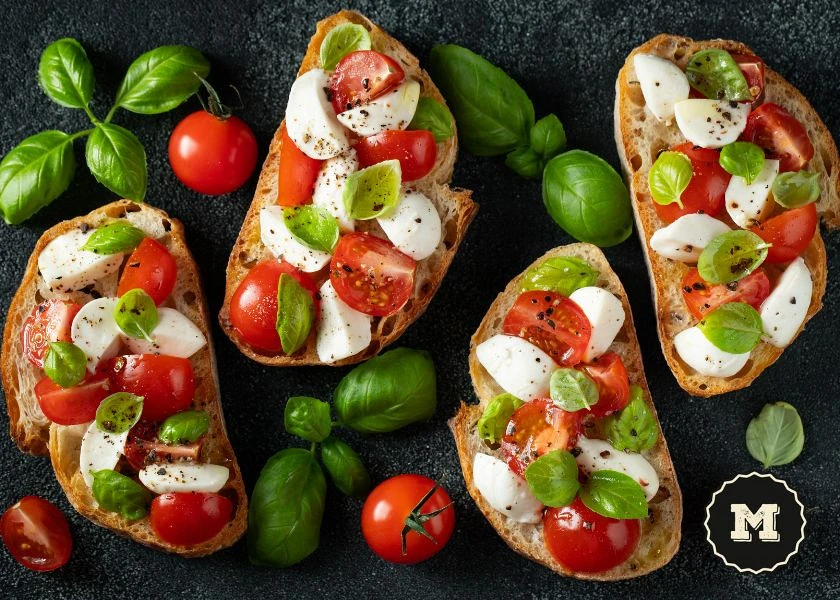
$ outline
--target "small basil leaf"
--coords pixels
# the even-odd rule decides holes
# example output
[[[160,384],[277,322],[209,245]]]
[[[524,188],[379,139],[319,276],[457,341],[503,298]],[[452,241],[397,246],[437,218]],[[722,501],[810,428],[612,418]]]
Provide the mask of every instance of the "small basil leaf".
[[[96,421],[98,429],[104,432],[112,434],[118,434],[128,431],[139,421],[143,408],[143,397],[126,392],[118,392],[107,397],[101,402],[96,412]]]
[[[151,335],[159,320],[157,308],[153,299],[143,290],[138,287],[125,293],[116,304],[114,311],[114,318],[121,331],[128,336],[137,339],[144,339],[149,342],[153,342]]]
[[[313,205],[306,205],[295,207],[283,207],[284,223],[293,237],[307,247],[331,254],[339,238],[339,228],[337,219],[324,209]]]
[[[44,371],[51,380],[62,388],[70,388],[83,380],[86,373],[87,357],[82,349],[70,342],[58,341],[50,343],[44,363]]]
[[[720,49],[707,49],[699,52],[692,56],[686,67],[686,75],[691,86],[709,99],[720,100],[724,99],[732,101],[752,101],[752,97],[746,78],[736,62],[727,51]]]
[[[607,417],[605,421],[605,430],[608,441],[616,449],[632,452],[641,452],[654,446],[659,436],[659,431],[656,420],[645,402],[642,389],[636,384],[630,386],[630,401],[618,414]]]
[[[40,86],[49,98],[64,107],[83,109],[87,107],[92,97],[94,89],[94,75],[93,68],[84,49],[77,40],[70,38],[63,38],[52,43],[41,54],[38,71],[38,81]]]
[[[408,127],[409,130],[427,130],[432,133],[437,143],[443,143],[454,135],[454,127],[453,118],[449,110],[445,105],[430,97],[420,97],[413,117]]]
[[[580,497],[585,506],[594,512],[606,517],[618,519],[639,519],[648,517],[648,508],[645,494],[640,484],[626,474],[610,470],[601,470],[590,474],[587,483],[580,489]]]
[[[765,261],[770,245],[766,243],[757,234],[746,230],[735,230],[718,235],[709,242],[699,257],[697,267],[701,277],[707,282],[714,283],[728,283],[742,279],[751,273]]]
[[[744,178],[747,184],[752,184],[764,168],[764,151],[758,146],[750,142],[734,142],[722,147],[719,159],[719,163],[726,172],[734,176],[738,176]]]
[[[172,415],[167,418],[160,427],[158,433],[158,438],[166,444],[174,444],[172,445],[191,443],[195,441],[208,432],[209,428],[209,416],[206,412],[198,410],[187,410]]]
[[[550,380],[550,395],[553,402],[562,409],[571,412],[588,409],[599,401],[599,394],[597,385],[584,372],[569,368],[558,368],[552,374]]]
[[[534,496],[546,506],[555,507],[567,506],[574,501],[580,488],[580,484],[578,480],[578,466],[573,455],[569,451],[555,450],[543,455],[528,465],[524,474],[529,487]]]
[[[320,57],[322,69],[329,71],[333,70],[343,57],[352,52],[371,49],[371,41],[367,30],[362,25],[351,23],[345,23],[335,27],[327,33],[320,47]]]
[[[276,329],[281,341],[281,346],[285,354],[291,355],[301,348],[306,342],[313,327],[315,316],[315,307],[312,297],[292,276],[284,273],[280,277],[278,284],[278,310],[276,322]]]
[[[349,216],[354,219],[365,220],[372,219],[386,214],[398,204],[400,197],[401,175],[401,168],[398,160],[388,160],[354,172],[347,178],[343,193],[343,202]]]
[[[549,160],[561,152],[566,147],[566,136],[564,128],[558,117],[552,113],[537,121],[531,129],[529,134],[530,148],[545,160]]]
[[[778,204],[786,208],[796,208],[804,206],[817,200],[821,194],[820,183],[820,176],[817,172],[800,171],[780,173],[774,180],[772,186],[772,193],[775,200]]]
[[[490,444],[498,444],[501,440],[504,434],[508,423],[515,410],[522,406],[524,402],[509,393],[504,393],[492,399],[485,408],[483,413],[478,422],[477,427],[480,438]]]
[[[349,445],[331,435],[322,441],[321,448],[321,459],[325,467],[337,489],[346,495],[355,498],[362,498],[371,490],[371,478],[359,456]]]
[[[666,205],[677,203],[679,207],[683,207],[681,196],[689,184],[693,176],[692,162],[684,153],[673,151],[667,151],[661,153],[648,173],[648,182],[652,197],[657,204]]]
[[[804,432],[801,419],[794,407],[786,402],[777,402],[772,404],[765,404],[757,418],[751,419],[746,432],[746,445],[751,456],[762,463],[766,468],[788,464],[797,458],[802,452],[804,445]]]
[[[565,296],[569,296],[575,291],[583,287],[593,286],[597,280],[599,273],[586,262],[574,257],[552,257],[527,270],[520,284],[520,291],[551,291],[559,293]]]
[[[760,341],[763,334],[762,320],[760,315],[751,305],[741,302],[728,302],[709,313],[699,322],[698,327],[709,341],[718,348],[728,353],[739,354],[750,352]]]
[[[140,202],[145,198],[147,183],[147,162],[144,148],[136,136],[128,130],[114,124],[98,123],[88,139],[86,146],[86,161],[91,172],[98,181],[119,196]]]
[[[321,442],[330,435],[332,427],[330,405],[327,403],[311,397],[296,396],[288,399],[284,413],[284,425],[287,432],[311,442]]]
[[[116,220],[102,227],[97,228],[80,249],[103,255],[110,255],[134,250],[146,236],[143,231],[124,220]]]
[[[510,152],[505,159],[505,164],[521,177],[528,179],[538,179],[542,173],[544,166],[544,162],[540,156],[535,151],[528,147],[521,147]]]
[[[127,520],[138,520],[148,515],[148,507],[153,496],[147,489],[130,478],[116,471],[107,469],[92,472],[93,477],[92,492],[95,499],[101,508],[107,511],[120,513]]]

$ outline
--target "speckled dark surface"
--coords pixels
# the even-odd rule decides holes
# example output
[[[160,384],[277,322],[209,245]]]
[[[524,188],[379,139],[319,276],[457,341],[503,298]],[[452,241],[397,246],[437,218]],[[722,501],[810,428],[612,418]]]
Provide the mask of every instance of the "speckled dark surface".
[[[244,542],[203,560],[184,560],[153,552],[91,524],[71,510],[45,460],[20,454],[6,435],[0,435],[0,508],[27,494],[40,494],[56,502],[70,519],[75,545],[71,562],[57,573],[35,574],[20,568],[5,550],[0,551],[0,596],[10,598],[192,597],[577,597],[725,597],[840,598],[840,540],[837,536],[840,396],[836,340],[840,306],[840,235],[828,237],[829,279],[825,307],[789,351],[749,389],[710,400],[693,399],[682,392],[665,366],[656,338],[646,272],[636,237],[606,252],[629,292],[652,389],[683,490],[685,510],[681,551],[667,567],[640,580],[608,585],[563,579],[509,551],[473,505],[464,488],[453,443],[445,424],[460,400],[473,398],[467,370],[467,341],[492,300],[512,276],[550,247],[572,241],[545,215],[537,183],[523,183],[498,160],[460,157],[453,183],[473,189],[481,209],[445,282],[426,314],[402,336],[401,344],[431,350],[438,368],[440,405],[433,421],[390,435],[365,438],[348,435],[378,481],[401,471],[438,476],[457,503],[457,531],[450,544],[433,560],[414,567],[399,567],[379,561],[367,548],[358,531],[360,505],[330,490],[320,550],[301,565],[281,572],[250,567]],[[834,134],[840,138],[840,105],[836,101],[840,14],[834,2],[676,2],[630,3],[509,2],[349,2],[395,35],[424,61],[433,43],[452,42],[472,48],[506,69],[533,97],[539,116],[552,110],[564,121],[571,146],[594,151],[618,166],[612,135],[613,78],[628,51],[663,30],[700,38],[723,37],[743,40],[806,94]],[[336,2],[199,2],[118,3],[113,9],[77,2],[34,3],[18,0],[5,5],[0,50],[0,151],[4,154],[24,137],[47,127],[73,131],[86,127],[84,114],[53,105],[36,87],[37,58],[46,44],[62,36],[76,36],[88,51],[98,76],[94,112],[104,114],[126,67],[140,52],[166,43],[186,43],[201,49],[212,60],[211,82],[237,85],[247,107],[239,114],[253,126],[263,152],[282,115],[288,90],[316,21],[344,5]],[[788,566],[761,576],[739,574],[712,554],[703,530],[704,507],[722,481],[757,468],[742,442],[746,425],[765,402],[785,399],[798,407],[806,428],[806,450],[794,464],[773,470],[799,492],[808,518],[805,541]],[[326,398],[347,369],[316,368],[273,370],[249,361],[214,327],[226,417],[249,490],[269,455],[296,442],[280,431],[283,399],[298,393]],[[199,106],[194,100],[165,116],[142,116],[121,112],[115,121],[135,131],[149,154],[149,201],[183,220],[205,281],[212,314],[221,307],[226,259],[251,198],[255,178],[242,191],[223,198],[204,198],[185,189],[174,178],[165,159],[167,136],[178,120]],[[69,192],[22,227],[0,226],[0,309],[5,314],[37,236],[59,220],[82,214],[113,199],[81,166]]]

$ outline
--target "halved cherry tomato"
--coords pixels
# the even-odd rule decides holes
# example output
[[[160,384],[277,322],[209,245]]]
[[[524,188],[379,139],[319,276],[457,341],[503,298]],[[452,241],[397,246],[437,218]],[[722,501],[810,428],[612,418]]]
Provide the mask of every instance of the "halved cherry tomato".
[[[35,306],[24,322],[21,335],[22,339],[24,356],[34,365],[39,368],[43,368],[47,350],[50,342],[59,341],[71,342],[71,326],[74,318],[81,308],[81,304],[57,299],[50,299]]]
[[[574,412],[565,411],[547,399],[537,399],[524,404],[512,414],[501,442],[501,449],[511,470],[523,477],[525,469],[534,460],[545,453],[555,450],[569,450],[573,448],[580,434],[582,411]]]
[[[388,160],[396,159],[400,161],[403,182],[417,180],[428,174],[434,166],[436,158],[436,145],[434,137],[430,131],[422,130],[390,130],[364,138],[355,146],[361,167],[367,167]]]
[[[731,53],[732,57],[738,65],[744,75],[753,99],[753,106],[756,106],[762,102],[764,97],[765,73],[765,64],[760,58],[754,55]]]
[[[390,57],[372,50],[365,50],[348,53],[337,65],[330,79],[330,91],[332,104],[337,114],[365,104],[399,85],[405,78],[403,69]]]
[[[597,404],[593,405],[589,411],[597,417],[603,417],[623,409],[629,401],[629,381],[626,369],[619,355],[613,352],[607,352],[588,364],[583,364],[579,367],[596,383],[599,393],[599,399]]]
[[[766,260],[767,263],[783,263],[790,262],[803,253],[813,238],[817,228],[819,219],[815,204],[811,203],[802,207],[788,210],[750,229],[766,242],[771,244]]]
[[[330,265],[330,277],[336,293],[343,301],[356,310],[372,316],[388,316],[400,310],[411,296],[414,288],[414,277],[417,263],[414,259],[398,250],[390,241],[365,233],[356,232],[343,236],[336,247]]]
[[[203,437],[191,444],[171,445],[164,444],[157,439],[158,426],[150,421],[141,420],[130,430],[124,453],[127,460],[132,467],[138,471],[151,464],[163,462],[167,463],[182,459],[197,461],[199,459]]]
[[[784,172],[801,170],[814,156],[814,148],[803,125],[783,107],[773,103],[764,103],[750,113],[744,130],[740,137],[741,140],[752,142],[764,149],[767,158],[780,160],[779,171]]]
[[[167,248],[157,241],[148,237],[143,239],[129,257],[120,278],[117,293],[119,297],[133,289],[138,288],[142,289],[159,305],[165,301],[174,288],[177,278],[177,264]]]
[[[591,336],[591,326],[585,314],[575,302],[555,292],[537,291],[521,293],[506,315],[503,326],[504,333],[521,337],[545,351],[560,366],[573,366],[582,360]]]
[[[90,422],[95,419],[96,411],[101,401],[111,393],[111,383],[106,373],[101,373],[94,375],[87,375],[83,381],[77,385],[69,388],[63,388],[45,376],[34,386],[34,392],[43,413],[50,421],[62,425],[72,425]]]
[[[278,205],[292,207],[311,203],[314,188],[319,172],[324,161],[309,157],[296,146],[289,136],[284,122],[281,126],[281,144],[279,162],[278,185]]]
[[[689,141],[672,147],[672,150],[683,153],[692,161],[693,175],[688,187],[681,194],[682,208],[676,203],[665,205],[653,203],[655,209],[660,218],[669,223],[684,215],[702,212],[714,217],[724,209],[725,194],[731,175],[722,168],[719,163],[719,151],[693,146]]]
[[[704,281],[696,268],[692,268],[686,275],[681,283],[683,297],[689,309],[696,318],[700,319],[723,304],[730,302],[744,302],[753,306],[757,311],[770,292],[770,282],[764,270],[760,267],[752,273],[739,281],[728,284],[710,284]]]
[[[544,533],[546,547],[555,559],[570,570],[577,572],[593,573],[605,571],[621,564],[632,555],[638,544],[640,537],[640,522],[636,519],[615,519],[602,516],[590,510],[578,497],[571,505],[557,508],[549,508],[543,517]]]
[[[150,517],[152,529],[160,539],[170,544],[186,546],[199,544],[211,539],[221,532],[232,516],[234,506],[231,500],[217,493],[195,492],[177,492],[160,495],[151,502]]]
[[[313,279],[287,262],[270,259],[258,264],[246,275],[231,298],[230,309],[231,324],[239,336],[250,346],[257,350],[268,352],[279,352],[282,348],[276,328],[278,309],[277,291],[281,274],[291,275],[311,295],[316,308],[316,320],[319,306],[318,291]]]
[[[57,569],[68,563],[72,550],[72,539],[67,520],[60,510],[48,501],[36,496],[26,496],[6,510],[0,519],[0,535],[15,560],[28,569],[43,572]]]
[[[159,421],[190,406],[195,392],[195,383],[192,365],[188,359],[164,355],[143,354],[116,357],[109,362],[109,374],[113,388],[118,390],[135,394],[144,397],[142,418],[154,421]]]

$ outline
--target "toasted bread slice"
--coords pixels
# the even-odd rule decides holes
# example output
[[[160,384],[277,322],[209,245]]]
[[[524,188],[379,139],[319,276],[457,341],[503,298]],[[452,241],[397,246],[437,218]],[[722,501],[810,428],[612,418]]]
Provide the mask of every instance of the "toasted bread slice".
[[[642,523],[640,543],[633,555],[621,565],[602,573],[577,573],[566,568],[553,558],[544,544],[541,525],[515,523],[489,505],[475,485],[473,479],[473,458],[478,453],[499,454],[485,445],[478,435],[476,425],[488,402],[503,391],[476,358],[476,346],[501,331],[504,317],[519,295],[522,274],[512,280],[491,306],[471,340],[469,360],[470,374],[479,403],[475,405],[462,404],[459,411],[449,424],[454,435],[468,491],[492,526],[513,550],[561,574],[581,579],[607,581],[626,579],[646,574],[667,564],[678,550],[681,534],[682,498],[668,449],[660,427],[658,440],[654,446],[642,454],[655,469],[660,479],[660,489],[649,505],[650,518]],[[655,417],[656,413],[645,377],[641,354],[633,322],[632,313],[624,288],[600,250],[591,244],[578,243],[552,249],[530,266],[535,266],[549,258],[559,256],[573,256],[584,260],[599,271],[597,286],[608,290],[621,300],[627,318],[610,349],[620,355],[631,382],[641,387],[647,404]]]
[[[443,239],[435,252],[428,258],[418,262],[413,296],[400,312],[384,318],[373,317],[372,340],[367,349],[355,355],[331,364],[335,366],[357,363],[373,356],[398,338],[406,328],[424,312],[441,283],[478,207],[472,200],[470,190],[449,187],[457,152],[457,134],[437,146],[437,159],[432,171],[425,177],[412,183],[412,187],[426,195],[435,204],[442,222]],[[224,303],[218,317],[223,330],[246,356],[263,364],[275,366],[309,365],[322,364],[317,355],[314,334],[302,349],[290,356],[280,353],[270,354],[254,349],[238,336],[230,323],[230,300],[240,283],[256,263],[272,256],[260,240],[259,212],[262,207],[274,205],[277,201],[279,160],[281,148],[279,127],[271,142],[268,154],[262,169],[255,194],[229,259]],[[345,23],[360,24],[368,30],[373,49],[384,53],[399,62],[406,74],[421,83],[421,95],[445,104],[445,100],[417,59],[400,43],[363,16],[351,11],[342,11],[319,22],[300,67],[298,75],[320,66],[319,48],[327,33],[336,26]],[[385,237],[375,220],[357,222],[357,229]],[[325,270],[319,274],[319,282],[328,278]]]
[[[160,210],[121,199],[81,217],[63,222],[46,231],[37,243],[28,263],[21,285],[14,298],[8,313],[3,340],[2,379],[10,422],[11,435],[21,450],[37,455],[50,455],[57,478],[72,505],[84,516],[94,522],[156,549],[191,557],[202,556],[231,545],[243,535],[247,524],[247,498],[240,470],[226,432],[207,308],[196,264],[185,243],[183,225]],[[206,461],[226,466],[230,469],[230,479],[220,493],[234,501],[234,517],[216,537],[200,545],[186,547],[170,545],[160,540],[151,529],[149,517],[131,522],[116,514],[99,509],[79,470],[80,445],[87,425],[65,426],[51,424],[41,411],[33,390],[43,373],[23,358],[21,331],[24,321],[36,304],[58,295],[48,289],[38,271],[38,256],[49,242],[74,228],[98,226],[113,218],[124,218],[166,246],[179,267],[176,285],[166,304],[176,309],[197,325],[207,339],[207,345],[191,357],[196,383],[193,407],[207,412],[210,417],[210,431],[206,434],[201,457]],[[82,290],[59,296],[83,304],[97,296],[116,296],[118,277],[116,273]]]
[[[635,76],[633,58],[637,53],[653,54],[673,61],[682,69],[693,54],[706,48],[720,48],[735,53],[754,54],[750,48],[738,42],[723,40],[697,41],[687,38],[662,34],[633,50],[627,58],[617,77],[614,116],[615,138],[624,173],[630,187],[635,219],[650,275],[659,337],[664,355],[680,386],[692,395],[709,397],[746,387],[782,354],[783,349],[762,342],[755,348],[745,367],[735,376],[725,378],[704,376],[696,372],[680,360],[673,343],[674,336],[696,322],[681,296],[680,283],[690,266],[665,258],[650,250],[649,241],[654,232],[665,224],[657,215],[648,185],[648,173],[660,152],[684,140],[675,124],[661,123],[645,110],[645,100]],[[840,226],[840,158],[831,134],[806,98],[781,76],[770,68],[765,69],[765,101],[776,103],[784,107],[805,126],[816,152],[808,169],[820,173],[822,192],[817,207],[824,224],[831,229]],[[820,310],[826,285],[826,252],[818,230],[803,257],[812,275],[813,291],[811,302],[800,332],[809,319]]]

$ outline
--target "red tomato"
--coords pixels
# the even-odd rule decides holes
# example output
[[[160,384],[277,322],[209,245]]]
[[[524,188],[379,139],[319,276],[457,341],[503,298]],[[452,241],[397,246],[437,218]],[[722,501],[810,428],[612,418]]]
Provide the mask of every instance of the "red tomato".
[[[400,251],[389,241],[366,233],[358,232],[344,235],[336,246],[330,265],[330,277],[336,293],[343,301],[356,310],[372,316],[388,316],[400,310],[406,303],[413,293],[416,261]]]
[[[67,521],[61,511],[48,501],[35,496],[26,496],[6,510],[0,519],[0,535],[15,560],[28,569],[43,572],[58,569],[68,562],[72,549],[72,539]]]
[[[142,419],[130,430],[124,453],[127,460],[132,467],[138,471],[151,464],[163,462],[171,462],[181,459],[186,459],[195,461],[199,460],[202,443],[202,439],[190,444],[174,445],[167,445],[157,440],[158,425]]]
[[[258,264],[246,275],[231,298],[230,309],[230,321],[237,334],[250,346],[257,350],[268,352],[278,352],[282,349],[280,339],[276,329],[278,306],[277,292],[281,273],[291,275],[311,295],[316,308],[316,319],[319,305],[317,288],[312,278],[286,262],[269,259]]]
[[[819,219],[815,204],[811,203],[803,207],[787,210],[780,214],[751,229],[766,242],[772,244],[765,262],[770,263],[788,263],[803,253],[810,243],[816,231]]]
[[[414,564],[428,559],[440,551],[448,542],[454,530],[455,516],[451,499],[447,492],[429,477],[413,474],[402,474],[383,481],[370,493],[363,506],[361,516],[362,533],[369,547],[379,556],[388,561],[401,564]],[[414,530],[404,531],[410,520],[422,526],[428,536],[423,535]],[[426,501],[422,501],[431,491],[431,495]],[[402,551],[404,535],[405,552]]]
[[[112,385],[117,390],[144,396],[142,418],[154,421],[160,421],[191,406],[195,388],[193,369],[189,359],[163,355],[143,354],[116,357],[109,362],[109,373]]]
[[[119,281],[117,295],[121,296],[132,289],[138,288],[142,289],[159,305],[165,301],[174,288],[177,278],[177,264],[172,256],[165,246],[153,239],[146,237],[132,253],[127,261]]]
[[[278,204],[282,206],[296,206],[310,204],[316,180],[322,165],[323,161],[311,158],[301,151],[294,143],[289,136],[284,122],[281,126],[281,145],[279,163],[278,188]]]
[[[366,167],[388,160],[396,159],[400,162],[403,182],[420,179],[429,173],[435,164],[436,156],[436,143],[431,132],[424,130],[390,130],[364,138],[355,146],[361,166]]]
[[[111,393],[111,384],[107,374],[88,375],[82,382],[75,386],[68,388],[63,388],[45,376],[34,386],[34,392],[43,413],[49,420],[60,425],[71,425],[87,423],[95,419],[96,411],[101,401]]]
[[[186,546],[199,544],[207,541],[219,534],[232,517],[233,503],[228,498],[216,493],[194,492],[175,492],[158,496],[151,502],[150,515],[152,529],[161,540],[174,545]]]
[[[521,337],[545,351],[558,364],[564,366],[573,366],[581,361],[591,337],[591,326],[585,314],[575,302],[566,297],[554,292],[538,291],[531,291],[520,294],[504,319],[503,331],[507,334]]]
[[[574,447],[580,433],[582,411],[570,412],[563,410],[547,399],[537,399],[524,404],[513,413],[501,442],[501,449],[511,470],[519,475],[524,476],[525,467],[538,457],[553,450],[569,450]]]
[[[363,105],[394,88],[404,80],[404,71],[392,58],[378,52],[369,50],[348,53],[337,65],[330,79],[330,91],[332,104],[337,114],[358,106]]]
[[[780,160],[779,171],[784,172],[801,170],[814,156],[814,148],[803,125],[784,108],[774,103],[764,103],[750,113],[745,129],[739,139],[752,142],[764,149],[767,158]]]
[[[621,564],[632,555],[638,544],[640,537],[640,520],[615,519],[602,516],[590,510],[578,498],[569,506],[548,509],[543,517],[544,533],[546,547],[555,559],[564,566],[576,572],[592,573],[605,571]]]
[[[81,304],[57,299],[51,299],[36,305],[24,321],[22,332],[22,340],[24,356],[34,365],[39,368],[43,368],[47,350],[50,342],[59,341],[71,342],[71,326],[74,318],[81,308]]]
[[[209,112],[202,110],[188,115],[175,128],[170,138],[168,147],[169,161],[176,176],[187,187],[202,194],[213,195],[227,194],[241,187],[253,172],[257,162],[257,142],[251,127],[234,115],[224,119],[218,118]]]
[[[681,194],[682,208],[676,203],[665,205],[653,204],[656,211],[660,218],[669,223],[684,215],[702,212],[711,216],[716,216],[724,209],[725,193],[731,177],[719,164],[719,154],[717,150],[695,147],[689,141],[672,147],[672,150],[683,153],[692,161],[693,175],[688,187]]]
[[[589,411],[597,417],[603,417],[623,409],[629,402],[629,381],[626,369],[619,355],[613,352],[607,352],[596,359],[591,363],[581,365],[581,369],[597,384],[599,392],[599,401]]]
[[[770,282],[764,270],[760,267],[748,276],[736,282],[728,284],[709,284],[702,279],[697,269],[693,268],[687,273],[682,282],[682,289],[683,297],[689,309],[696,318],[700,319],[723,304],[730,302],[745,302],[757,310],[770,293]]]
[[[743,73],[749,87],[753,100],[753,105],[755,106],[763,101],[764,96],[765,74],[765,64],[759,57],[752,55],[733,53],[731,55]]]

